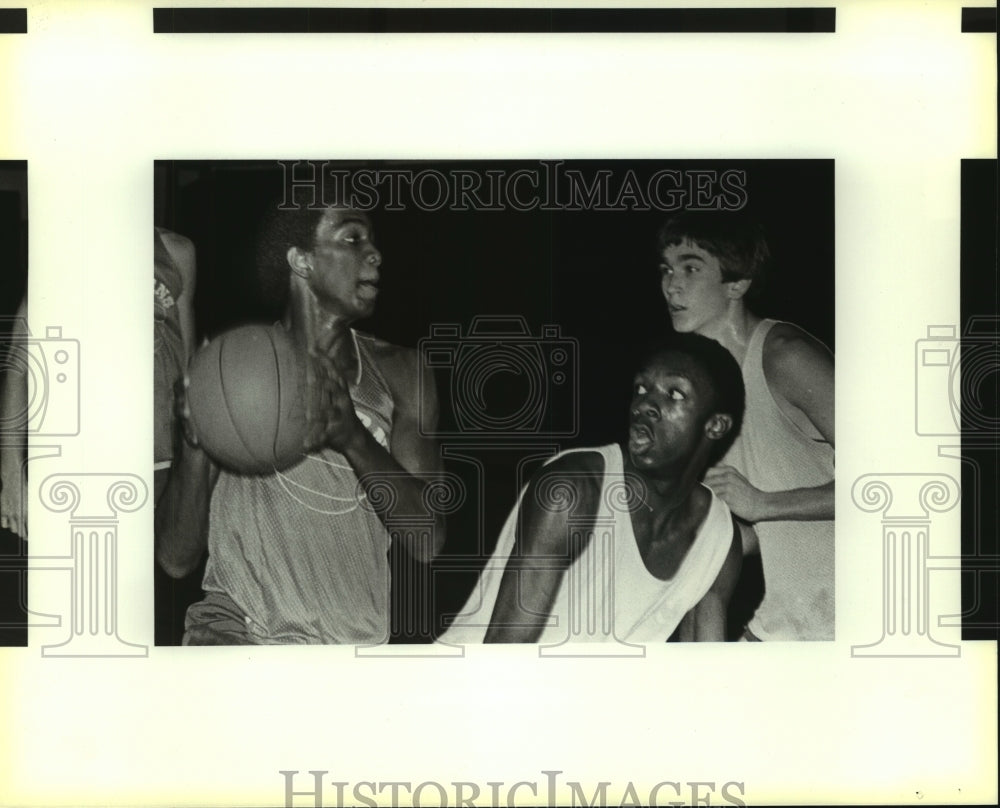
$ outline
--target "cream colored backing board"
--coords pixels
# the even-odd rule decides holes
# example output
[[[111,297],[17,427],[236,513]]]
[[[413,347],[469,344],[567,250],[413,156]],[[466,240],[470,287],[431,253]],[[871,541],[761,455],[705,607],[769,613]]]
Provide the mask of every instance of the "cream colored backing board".
[[[854,483],[874,474],[906,513],[924,506],[934,557],[959,556],[959,508],[946,504],[960,461],[938,454],[939,440],[914,432],[915,348],[930,326],[959,323],[959,171],[962,158],[996,158],[995,37],[960,32],[960,2],[836,2],[836,34],[423,35],[153,35],[151,2],[29,2],[27,36],[0,36],[0,158],[29,161],[30,325],[36,335],[55,325],[80,347],[80,434],[57,441],[60,455],[31,461],[31,608],[38,621],[26,648],[0,648],[2,755],[0,805],[283,805],[291,781],[291,805],[315,805],[313,771],[322,771],[322,805],[391,801],[397,781],[396,800],[430,805],[472,798],[477,805],[542,802],[567,803],[605,783],[611,803],[645,802],[658,782],[660,804],[817,803],[993,803],[997,801],[996,644],[961,641],[953,617],[959,610],[959,575],[954,569],[928,572],[930,632],[949,655],[927,656],[928,643],[896,642],[882,658],[855,653],[883,636],[883,512]],[[535,647],[470,647],[463,658],[358,657],[353,648],[158,648],[153,645],[151,463],[152,338],[149,281],[154,159],[319,158],[814,158],[835,160],[837,391],[837,642],[650,647],[640,659],[539,658]],[[115,538],[118,656],[54,656],[44,648],[66,640],[70,616],[81,614],[66,566],[70,532],[87,507],[117,516],[95,524]],[[61,474],[99,504],[74,505],[65,489],[38,490]],[[915,480],[944,482],[923,496],[903,489]]]

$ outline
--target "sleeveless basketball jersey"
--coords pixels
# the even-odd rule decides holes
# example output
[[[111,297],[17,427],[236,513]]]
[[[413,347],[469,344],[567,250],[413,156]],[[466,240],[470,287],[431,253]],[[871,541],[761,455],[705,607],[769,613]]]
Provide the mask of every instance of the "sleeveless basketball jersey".
[[[687,612],[703,598],[719,574],[733,541],[733,525],[728,507],[712,493],[710,508],[680,567],[669,581],[659,580],[648,571],[639,551],[626,502],[622,452],[618,445],[567,451],[555,457],[574,451],[600,452],[605,464],[599,507],[590,541],[564,574],[547,624],[539,638],[538,643],[631,641],[636,642],[666,642]],[[476,588],[450,628],[439,637],[439,642],[461,644],[482,643],[493,611],[506,563],[514,548],[516,527],[524,490],[501,531],[497,546]]]
[[[352,468],[342,455],[330,449],[309,455],[288,470],[265,476],[250,476],[221,471],[211,502],[207,563],[203,583],[206,593],[223,592],[244,616],[250,640],[260,643],[377,643],[387,641],[390,579],[387,555],[390,543],[388,532],[368,503]],[[389,449],[394,405],[389,386],[374,360],[373,338],[353,331],[359,358],[358,376],[348,387],[359,418],[380,444]],[[188,612],[188,624],[198,624],[200,607],[196,603]]]
[[[762,640],[834,640],[834,521],[761,521],[756,524],[765,582],[765,597],[747,627]],[[834,450],[815,429],[805,433],[783,413],[771,393],[763,368],[763,348],[768,333],[777,321],[764,319],[752,334],[742,368],[746,390],[747,406],[741,433],[721,463],[735,467],[756,487],[766,492],[818,486],[834,479]]]
[[[174,442],[174,411],[173,384],[183,374],[185,366],[185,350],[176,301],[183,291],[183,280],[180,272],[166,248],[159,233],[154,228],[154,468],[168,468],[173,454]]]

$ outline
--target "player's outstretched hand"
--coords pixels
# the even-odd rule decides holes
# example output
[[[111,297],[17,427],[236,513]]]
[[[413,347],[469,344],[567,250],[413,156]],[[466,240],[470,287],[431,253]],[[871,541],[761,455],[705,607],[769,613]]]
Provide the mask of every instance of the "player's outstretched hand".
[[[760,520],[763,516],[762,501],[765,493],[750,484],[746,478],[731,466],[715,466],[706,472],[704,482],[720,498],[727,504],[733,514],[752,524]]]

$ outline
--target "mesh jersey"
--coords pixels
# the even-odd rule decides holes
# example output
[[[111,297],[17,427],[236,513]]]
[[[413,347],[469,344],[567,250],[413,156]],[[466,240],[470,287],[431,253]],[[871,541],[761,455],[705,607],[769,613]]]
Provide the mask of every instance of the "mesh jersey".
[[[159,468],[168,466],[173,454],[174,424],[173,384],[183,374],[185,365],[185,352],[179,316],[176,302],[183,290],[183,280],[181,274],[166,248],[159,233],[154,228],[154,462]]]
[[[222,471],[212,496],[208,544],[209,554],[202,587],[208,592],[223,592],[245,616],[249,638],[258,643],[375,643],[388,641],[389,585],[388,553],[390,542],[388,532],[366,500],[353,470],[343,456],[331,449],[308,455],[300,463],[282,472],[266,476],[248,476]],[[388,384],[373,360],[373,338],[354,332],[359,358],[359,376],[349,388],[358,416],[378,441],[388,449],[390,445],[394,404]],[[192,607],[187,621],[197,621],[198,608]]]
[[[756,524],[765,582],[764,598],[748,627],[761,640],[833,640],[834,634],[834,521],[763,521]],[[783,413],[773,398],[763,371],[763,347],[768,333],[777,321],[764,319],[752,333],[742,368],[746,389],[747,406],[741,433],[722,462],[737,469],[756,487],[766,492],[824,485],[834,478],[834,450],[817,431],[804,432]]]
[[[597,451],[603,456],[605,469],[598,511],[590,541],[563,576],[549,620],[538,641],[542,643],[631,641],[636,642],[665,642],[688,611],[707,593],[722,567],[733,541],[733,525],[728,507],[712,493],[710,508],[679,569],[668,582],[654,577],[646,567],[636,542],[627,502],[621,450],[616,444],[592,449],[568,451]],[[522,494],[502,529],[495,551],[486,566],[480,582],[450,628],[438,638],[445,643],[482,643],[492,614],[504,569],[513,549]]]

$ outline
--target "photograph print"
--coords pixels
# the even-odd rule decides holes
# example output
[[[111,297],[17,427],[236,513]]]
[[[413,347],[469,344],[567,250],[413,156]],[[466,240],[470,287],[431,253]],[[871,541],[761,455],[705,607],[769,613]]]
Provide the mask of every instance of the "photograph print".
[[[640,160],[159,161],[155,164],[154,349],[156,640],[158,645],[317,644],[538,643],[541,649],[601,642],[605,653],[641,653],[643,644],[673,641],[829,641],[834,639],[834,164],[832,160]]]

